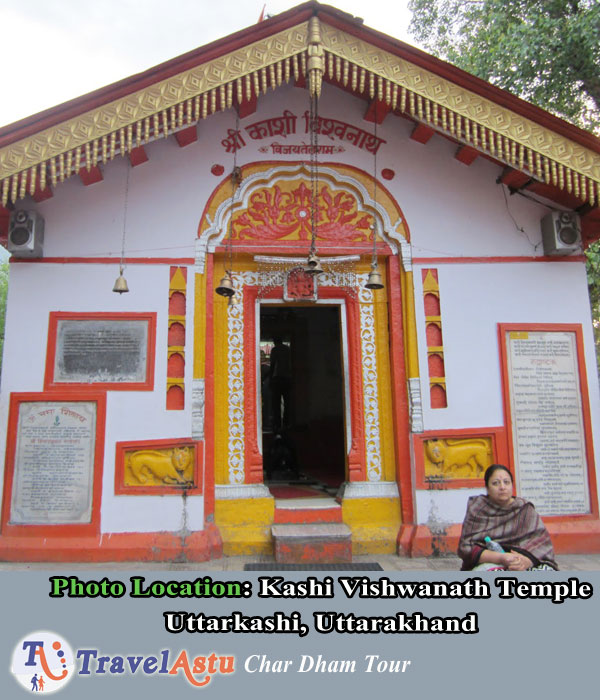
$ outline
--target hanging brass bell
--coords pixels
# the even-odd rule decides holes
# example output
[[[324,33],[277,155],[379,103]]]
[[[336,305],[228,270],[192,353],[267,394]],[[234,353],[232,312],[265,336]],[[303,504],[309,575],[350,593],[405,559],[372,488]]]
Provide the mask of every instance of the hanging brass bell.
[[[380,272],[379,272],[377,263],[373,263],[365,286],[366,289],[375,290],[383,289],[384,286]]]
[[[112,292],[120,294],[129,292],[127,282],[123,275],[123,268],[120,268],[120,272],[118,278],[116,279]]]
[[[313,252],[311,252],[308,257],[307,262],[304,269],[305,273],[312,275],[320,274],[324,272],[319,257]]]
[[[231,278],[230,274],[226,273],[222,278],[218,286],[215,291],[218,294],[225,297],[230,298],[235,294],[235,292]]]

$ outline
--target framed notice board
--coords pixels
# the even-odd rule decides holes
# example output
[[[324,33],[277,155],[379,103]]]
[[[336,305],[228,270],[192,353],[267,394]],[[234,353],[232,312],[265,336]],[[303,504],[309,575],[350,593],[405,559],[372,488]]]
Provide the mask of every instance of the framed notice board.
[[[106,405],[105,393],[90,392],[77,392],[17,393],[11,394],[9,415],[2,525],[3,533],[21,535],[93,535],[99,532],[101,487]]]
[[[532,501],[543,516],[591,515],[598,512],[595,482],[588,395],[580,325],[498,324],[503,376],[504,403],[511,458],[516,481],[517,494]]]

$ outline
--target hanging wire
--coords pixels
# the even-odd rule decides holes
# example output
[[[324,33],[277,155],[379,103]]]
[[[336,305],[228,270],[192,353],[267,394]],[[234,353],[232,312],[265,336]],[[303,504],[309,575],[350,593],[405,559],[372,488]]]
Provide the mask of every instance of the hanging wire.
[[[383,284],[380,273],[378,269],[377,250],[377,176],[378,172],[377,167],[377,149],[375,149],[373,163],[374,170],[373,173],[373,206],[374,212],[373,217],[372,232],[373,242],[371,264],[371,268],[365,288],[372,290],[383,289]],[[377,142],[377,105],[376,103],[374,118],[374,135],[375,145]]]
[[[233,150],[233,168],[231,174],[231,190],[230,213],[226,246],[226,257],[225,274],[215,291],[220,295],[228,298],[228,303],[231,304],[235,291],[233,284],[232,270],[233,268],[233,210],[236,190],[241,181],[241,171],[237,164],[237,152],[238,146],[237,137],[239,130],[239,113],[237,109],[234,109],[235,115],[235,127],[236,141]]]
[[[128,208],[128,196],[130,177],[130,166],[127,162],[127,170],[126,181],[125,194],[122,237],[121,256],[120,262],[121,272],[123,268],[125,263],[125,245],[126,231]]]
[[[238,148],[237,135],[239,132],[239,124],[240,122],[238,110],[234,108],[235,118],[236,145],[233,151],[233,167],[231,175],[231,195],[230,212],[227,250],[228,258],[228,270],[230,275],[232,274],[233,262],[233,244],[232,240],[233,232],[233,211],[235,195],[238,187],[241,181],[241,172],[237,164],[237,156]]]
[[[377,264],[377,253],[376,249],[377,227],[377,176],[378,172],[377,167],[377,148],[375,148],[373,163],[373,199],[374,205],[373,228],[373,235],[372,266]],[[374,143],[377,144],[377,114],[375,108],[374,133]]]
[[[316,94],[312,94],[310,98],[310,159],[312,200],[311,203],[311,242],[310,253],[316,256],[316,243],[317,227],[319,218],[318,211],[318,182],[319,178],[318,171],[318,98]]]
[[[127,283],[123,275],[125,264],[125,244],[127,220],[128,208],[128,196],[131,166],[127,162],[127,169],[124,204],[123,217],[123,222],[122,239],[119,271],[119,275],[113,287],[113,292],[120,294],[125,293],[129,291]]]
[[[319,207],[318,203],[319,193],[318,151],[319,147],[318,138],[319,123],[318,122],[318,96],[314,93],[310,93],[310,111],[309,115],[310,123],[310,166],[311,188],[311,242],[309,254],[305,268],[305,272],[312,275],[317,275],[322,273],[323,269],[317,254],[316,237],[317,239],[317,228],[319,220]]]

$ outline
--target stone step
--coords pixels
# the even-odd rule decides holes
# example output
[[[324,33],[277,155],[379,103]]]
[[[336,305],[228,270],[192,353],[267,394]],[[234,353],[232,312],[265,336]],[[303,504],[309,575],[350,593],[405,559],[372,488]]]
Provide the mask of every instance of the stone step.
[[[342,523],[305,523],[303,524],[274,524],[271,529],[273,539],[275,561],[282,563],[346,563],[352,561],[352,534],[350,528]]]
[[[300,498],[296,499],[275,499],[275,503],[274,524],[280,524],[336,523],[342,523],[342,510],[341,505],[332,498]]]

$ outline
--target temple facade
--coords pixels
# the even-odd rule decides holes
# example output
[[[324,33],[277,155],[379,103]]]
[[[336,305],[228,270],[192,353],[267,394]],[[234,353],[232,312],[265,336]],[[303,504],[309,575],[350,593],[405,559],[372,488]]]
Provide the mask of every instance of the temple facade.
[[[0,431],[4,460],[0,559],[23,561],[205,560],[227,554],[275,553],[281,560],[349,560],[354,553],[427,555],[454,552],[468,497],[483,491],[483,471],[494,462],[508,465],[514,475],[516,493],[534,501],[560,552],[600,552],[596,455],[600,450],[600,397],[583,250],[600,236],[600,139],[412,47],[380,34],[340,11],[310,2],[153,69],[0,130],[0,226],[12,256],[0,401]]]

